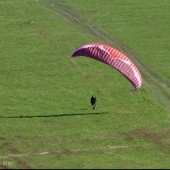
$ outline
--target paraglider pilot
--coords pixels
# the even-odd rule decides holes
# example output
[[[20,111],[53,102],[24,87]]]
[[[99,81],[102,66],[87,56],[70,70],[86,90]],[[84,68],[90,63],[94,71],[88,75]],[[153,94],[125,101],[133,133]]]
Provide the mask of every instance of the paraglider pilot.
[[[98,101],[95,99],[97,98],[92,95],[91,100],[91,104],[93,105],[93,109],[95,109],[96,105],[96,101]]]

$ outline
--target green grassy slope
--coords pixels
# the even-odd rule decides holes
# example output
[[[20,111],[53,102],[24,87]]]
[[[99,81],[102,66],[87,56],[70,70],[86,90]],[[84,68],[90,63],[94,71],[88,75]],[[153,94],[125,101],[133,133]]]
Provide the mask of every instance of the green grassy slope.
[[[169,19],[170,15],[169,9],[170,5],[168,0],[159,0],[155,1],[153,0],[149,1],[145,0],[132,0],[128,1],[120,0],[122,1],[116,0],[111,1],[107,0],[106,1],[94,0],[89,0],[88,3],[84,0],[78,2],[77,0],[68,0],[69,3],[74,6],[82,13],[94,21],[105,30],[105,31],[121,41],[132,50],[137,53],[138,57],[142,59],[146,63],[152,67],[158,74],[166,80],[169,80],[170,72],[168,68],[170,67],[169,56],[169,48],[168,44],[170,43],[169,36],[170,36],[169,29],[170,23]]]
[[[84,58],[78,58],[75,60],[70,60],[70,56],[73,51],[78,45],[97,40],[93,36],[83,32],[69,23],[61,17],[44,6],[40,2],[28,0],[22,1],[18,0],[12,1],[0,1],[1,12],[0,19],[0,40],[1,51],[0,60],[0,76],[1,80],[0,87],[0,127],[1,131],[0,136],[0,168],[165,168],[169,167],[170,133],[169,127],[166,122],[168,120],[166,110],[157,100],[145,82],[140,90],[136,93],[132,93],[130,83],[116,71],[101,63]],[[97,109],[93,111],[90,105],[89,100],[92,94],[97,96]],[[80,10],[79,1],[69,1],[69,3],[76,5]],[[136,47],[131,44],[130,45],[136,52],[140,46]],[[98,11],[98,7],[96,4],[94,10]],[[115,148],[115,146],[126,146],[121,148]],[[122,40],[127,38],[120,35]],[[95,12],[96,18],[100,19]],[[84,14],[89,15],[88,11]],[[111,29],[108,30],[111,35]],[[105,6],[103,3],[103,10]]]
[[[107,20],[105,18],[100,20],[102,24],[98,23],[98,25],[92,21],[88,15],[94,12],[97,16],[101,14],[100,10],[101,11],[106,10],[104,6],[101,10],[100,8],[104,1],[97,1],[99,5],[97,8],[95,4],[96,1],[90,1],[87,4],[85,0],[80,4],[78,4],[77,10],[66,4],[65,1],[58,1],[50,0],[52,1],[41,0],[40,3],[46,7],[52,12],[60,16],[70,22],[76,29],[80,30],[89,35],[92,35],[95,39],[95,41],[105,43],[110,45],[121,50],[125,54],[130,57],[139,68],[142,74],[145,83],[149,84],[150,89],[167,110],[170,111],[169,104],[170,97],[169,88],[169,83],[168,79],[163,79],[165,78],[160,77],[160,72],[156,72],[147,62],[144,62],[143,58],[138,55],[135,51],[135,49],[131,49],[126,45],[120,41],[116,40],[115,35],[108,34],[105,30],[100,27],[106,21],[108,24],[108,20],[112,21],[113,19],[118,18],[116,23],[118,22],[117,27],[113,27],[112,23],[109,22],[111,27],[110,30],[116,32],[122,28],[121,22],[129,25],[128,29],[130,29],[136,25],[138,30],[142,34],[140,35],[146,34],[146,30],[143,34],[143,27],[145,27],[145,24],[139,26],[130,21],[133,16],[129,17],[128,21],[124,12],[125,11],[129,11],[131,14],[131,8],[133,5],[132,1],[128,1],[128,3],[122,1],[118,3],[115,1],[110,6],[110,3],[106,3],[106,7],[111,6],[107,9],[107,13],[113,15],[108,15]],[[117,17],[112,13],[113,9],[119,12],[123,9],[123,15],[119,14],[119,17]],[[144,20],[144,24],[147,18],[142,18],[146,12],[142,10],[138,15]],[[81,5],[82,5],[87,8],[83,9],[88,12],[86,12],[88,14],[86,18],[82,15],[83,12]],[[144,5],[144,9],[150,7],[155,4],[153,2],[148,6],[147,2],[145,7]],[[157,58],[160,62],[158,64],[163,61],[161,57]],[[135,9],[137,12],[138,6],[137,4]],[[166,43],[161,45],[163,49]],[[168,74],[168,66],[164,68],[166,69]],[[136,42],[135,38],[131,43]],[[154,15],[153,17],[154,19],[158,16]],[[140,20],[137,16],[135,20]],[[163,60],[167,59],[164,55]],[[128,35],[125,31],[125,37]],[[67,1],[71,4],[72,1]],[[163,24],[168,26],[168,23]],[[159,6],[160,2],[156,5]],[[94,16],[93,15],[90,17],[94,18]],[[96,21],[98,18],[93,19]],[[106,13],[102,12],[102,15]],[[93,11],[89,13],[88,11]],[[90,7],[88,6],[90,3]],[[94,10],[94,6],[96,7]],[[166,13],[168,14],[168,10]],[[135,3],[134,6],[135,8]],[[162,6],[165,7],[167,6]],[[83,3],[84,2],[84,6]]]

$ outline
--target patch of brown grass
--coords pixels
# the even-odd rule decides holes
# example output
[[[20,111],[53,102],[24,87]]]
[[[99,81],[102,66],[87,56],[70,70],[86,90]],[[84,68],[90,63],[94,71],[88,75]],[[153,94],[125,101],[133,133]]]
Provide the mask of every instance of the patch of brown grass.
[[[165,152],[166,152],[170,153],[170,129],[148,129],[150,130],[144,129],[138,129],[140,130],[125,132],[120,132],[116,135],[118,135],[125,138],[128,142],[132,142],[136,137],[141,138],[149,142],[150,143],[154,144],[157,148]]]
[[[153,130],[143,130],[137,131],[137,135],[138,135],[142,137],[152,143],[158,148],[169,153],[170,153],[170,142],[167,141],[170,141],[170,129],[155,129]]]
[[[9,169],[9,168],[5,166],[0,164],[0,169]]]

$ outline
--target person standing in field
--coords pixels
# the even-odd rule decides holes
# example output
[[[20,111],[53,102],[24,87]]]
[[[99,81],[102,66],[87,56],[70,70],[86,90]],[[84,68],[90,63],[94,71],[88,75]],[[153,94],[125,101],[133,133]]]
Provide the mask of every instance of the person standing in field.
[[[92,106],[93,104],[93,109],[95,109],[96,105],[96,100],[97,102],[96,96],[95,98],[92,94],[91,101]]]

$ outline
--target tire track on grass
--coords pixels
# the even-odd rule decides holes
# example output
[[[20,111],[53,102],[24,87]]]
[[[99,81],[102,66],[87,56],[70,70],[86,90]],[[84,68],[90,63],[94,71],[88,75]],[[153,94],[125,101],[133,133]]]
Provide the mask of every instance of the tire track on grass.
[[[68,21],[80,30],[88,34],[93,36],[96,40],[97,41],[110,45],[116,48],[122,52],[130,58],[137,66],[141,72],[143,78],[145,83],[149,86],[151,91],[155,94],[158,99],[165,107],[168,112],[170,112],[170,82],[164,80],[155,72],[148,66],[139,59],[138,55],[131,50],[125,45],[124,44],[105,32],[104,30],[93,22],[87,19],[75,9],[71,6],[66,3],[66,1],[62,0],[63,1],[55,0],[36,0],[38,3],[45,7],[46,7],[57,15]]]
[[[12,158],[25,157],[29,157],[40,156],[52,154],[62,154],[75,153],[84,152],[99,151],[110,151],[115,149],[119,149],[128,148],[128,146],[123,146],[119,145],[121,146],[109,146],[98,148],[84,148],[74,149],[62,150],[50,151],[40,152],[34,153],[18,154],[12,154],[0,156],[0,159]]]

